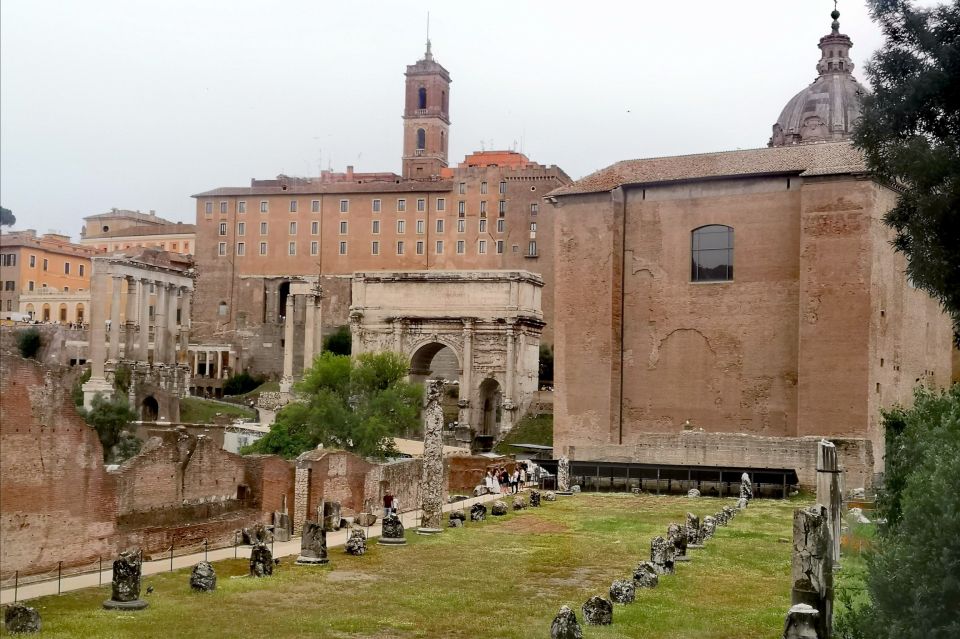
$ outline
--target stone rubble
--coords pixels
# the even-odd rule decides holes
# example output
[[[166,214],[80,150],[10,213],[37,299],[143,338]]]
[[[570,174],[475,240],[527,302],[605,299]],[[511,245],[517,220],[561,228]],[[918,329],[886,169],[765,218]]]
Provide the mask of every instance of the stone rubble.
[[[191,572],[189,583],[192,590],[199,592],[211,592],[216,589],[217,579],[213,565],[206,561],[201,561],[195,565]]]
[[[551,502],[553,502],[557,500],[556,493],[553,491],[547,491],[543,496],[544,501]]]
[[[558,462],[557,479],[557,490],[565,492],[570,490],[569,479],[569,459],[565,456],[561,456]]]
[[[597,596],[592,596],[582,605],[582,610],[586,624],[591,625],[610,625],[612,622],[613,610],[613,606],[610,600]]]
[[[264,542],[258,542],[253,545],[249,562],[249,576],[259,578],[273,575],[274,562],[270,548]]]
[[[653,588],[657,586],[659,578],[658,575],[659,571],[657,566],[651,562],[644,561],[639,563],[633,572],[633,580],[636,588]]]
[[[349,536],[345,544],[345,551],[352,556],[361,556],[365,554],[366,550],[366,535],[362,527],[355,526],[351,528]]]
[[[701,544],[714,536],[716,528],[716,521],[714,517],[709,515],[704,517],[701,527]]]
[[[581,491],[581,487],[578,485],[574,485],[570,487],[570,492],[573,494],[579,494]]]
[[[650,562],[656,569],[659,574],[674,574],[675,570],[674,565],[674,547],[666,540],[661,536],[655,536],[651,541],[651,549]]]
[[[16,603],[6,606],[4,614],[4,623],[6,631],[10,634],[27,634],[40,632],[41,628],[41,619],[39,614],[36,609],[27,606],[21,603]]]
[[[508,511],[507,506],[505,502],[501,500],[494,501],[491,512],[495,516],[501,516],[506,515]]]
[[[513,509],[516,511],[522,510],[526,508],[526,503],[525,499],[521,496],[516,496],[513,501]]]
[[[458,528],[463,527],[464,523],[462,519],[452,518],[448,520],[448,527],[453,528]]]
[[[702,531],[699,517],[693,513],[689,512],[686,515],[686,524],[687,546],[689,548],[702,548],[703,540]]]
[[[568,606],[562,606],[551,624],[551,639],[583,639],[582,629],[576,618],[575,612],[571,610]]]
[[[679,562],[688,561],[687,552],[687,547],[688,541],[685,527],[676,523],[672,523],[668,525],[667,536],[668,543],[672,545],[674,549],[674,561]]]
[[[531,490],[529,495],[530,503],[530,507],[541,507],[541,495],[539,491],[535,490]]]
[[[635,600],[636,590],[636,586],[632,580],[616,580],[612,582],[609,592],[610,598],[614,603],[628,604]]]
[[[697,489],[693,488],[695,489],[690,489],[687,494],[688,499],[689,498],[697,498],[701,496],[701,492]]]
[[[793,550],[791,570],[792,584],[791,601],[795,604],[807,604],[819,612],[816,622],[819,637],[832,637],[833,591],[833,573],[832,544],[828,509],[822,505],[818,504],[805,509],[798,508],[794,510],[793,529]]]
[[[326,540],[326,531],[319,521],[306,520],[302,530],[300,554],[295,563],[299,565],[323,565],[328,563],[328,554]]]
[[[487,509],[485,505],[480,503],[477,503],[472,506],[470,510],[470,517],[471,521],[478,522],[483,521],[486,517],[487,513]]]
[[[783,632],[782,639],[820,639],[817,629],[820,626],[819,613],[816,609],[809,605],[800,603],[793,606],[789,609],[786,619]]]
[[[740,498],[749,500],[753,498],[752,482],[748,473],[744,472],[741,477],[741,482],[739,496]]]
[[[362,512],[357,515],[354,519],[354,523],[361,526],[365,527],[369,527],[375,524],[378,519],[377,515],[372,513]]]

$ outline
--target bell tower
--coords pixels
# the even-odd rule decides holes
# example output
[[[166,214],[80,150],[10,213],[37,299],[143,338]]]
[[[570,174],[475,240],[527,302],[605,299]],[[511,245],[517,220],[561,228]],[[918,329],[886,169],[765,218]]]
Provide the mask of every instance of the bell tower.
[[[404,135],[402,165],[402,176],[407,179],[431,179],[439,175],[441,168],[447,168],[449,124],[449,87],[451,80],[448,71],[433,59],[430,41],[428,37],[424,58],[406,68],[406,82],[404,119]]]

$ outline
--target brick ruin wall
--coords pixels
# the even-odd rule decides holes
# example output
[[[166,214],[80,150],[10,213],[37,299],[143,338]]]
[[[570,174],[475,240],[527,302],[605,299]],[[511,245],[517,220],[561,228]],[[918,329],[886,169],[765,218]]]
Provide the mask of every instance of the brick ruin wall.
[[[801,488],[813,490],[816,486],[816,460],[818,437],[771,437],[733,433],[713,433],[698,431],[689,431],[678,433],[635,433],[632,445],[579,445],[569,447],[568,453],[571,459],[590,461],[596,460],[639,463],[714,466],[741,468],[796,468]],[[868,489],[872,486],[874,462],[872,444],[866,438],[830,438],[836,446],[845,490],[862,487]]]

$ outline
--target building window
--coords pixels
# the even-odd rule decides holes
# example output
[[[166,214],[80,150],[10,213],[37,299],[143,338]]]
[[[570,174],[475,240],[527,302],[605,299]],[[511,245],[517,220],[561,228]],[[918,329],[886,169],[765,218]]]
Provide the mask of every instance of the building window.
[[[528,243],[528,251],[527,255],[533,257],[537,256],[537,245],[535,240],[533,240]]]
[[[219,242],[218,247],[218,255],[221,256],[225,256],[226,254],[226,243],[224,242]]]
[[[29,267],[31,268],[35,268],[36,266],[36,256],[34,255],[30,255],[29,258]]]
[[[11,267],[16,265],[16,253],[9,253],[0,255],[0,266]],[[46,270],[47,261],[48,260],[44,259],[44,270]]]
[[[483,196],[484,195],[488,193],[488,184],[486,181],[482,181],[480,187],[480,192]]]
[[[259,254],[262,255],[267,255],[267,242],[260,242],[259,249]]]
[[[297,234],[297,222],[290,222],[289,225],[289,235],[294,236]]]
[[[437,219],[436,222],[436,232],[439,233],[443,233],[444,231],[444,219]]]
[[[418,198],[417,201],[417,211],[420,212],[424,212],[425,210],[425,204],[426,200],[423,198]]]
[[[372,233],[375,234],[379,234],[380,232],[380,220],[373,220],[372,223]]]
[[[16,266],[16,255],[14,254],[9,255],[10,263],[6,266]],[[49,263],[48,259],[44,257],[42,264],[42,271],[48,271]]]
[[[32,292],[33,291],[35,290],[35,282],[31,280],[32,281],[28,281],[28,291]]]
[[[418,90],[418,109],[427,109],[427,89],[421,86]]]
[[[398,241],[397,244],[397,255],[403,255],[404,253],[404,242],[402,241]]]
[[[498,207],[498,211],[501,215],[506,213],[506,201],[504,200],[499,200]]]
[[[5,281],[4,284],[4,290],[7,291],[14,291],[15,289],[15,281]]]
[[[404,212],[405,210],[405,203],[406,205],[405,199],[399,199],[397,200],[396,211],[399,212]]]
[[[340,241],[339,244],[339,255],[346,255],[347,253],[347,242],[345,241]]]
[[[311,235],[319,235],[319,223],[318,221],[315,221],[311,222]]]
[[[464,233],[465,231],[465,219],[458,219],[457,229],[458,233]]]
[[[505,194],[507,189],[507,182],[502,180],[499,184],[499,193],[501,194]]]
[[[535,222],[531,222],[530,225],[530,230],[533,234],[534,233],[537,231],[537,223]]]
[[[243,222],[238,222],[237,227],[237,235],[240,236],[244,236],[245,234],[245,223]]]
[[[708,225],[693,230],[691,234],[691,281],[697,282],[714,281],[733,281],[733,268],[734,228],[723,225]]]
[[[319,213],[320,211],[320,201],[318,200],[312,200],[311,205],[311,212],[314,213]]]
[[[259,229],[260,235],[267,235],[268,233],[268,223],[266,222],[262,222],[260,223],[260,227]]]
[[[222,222],[220,223],[219,224],[219,229],[218,234],[221,236],[226,236],[227,234],[227,224],[226,222]]]
[[[438,240],[437,242],[436,240],[435,252],[438,256],[439,255],[443,254],[443,244],[444,244],[442,240]]]
[[[311,241],[310,246],[310,254],[316,256],[314,255],[318,255],[319,251],[319,245],[318,241]]]
[[[85,265],[81,264],[78,267],[78,276],[83,277],[85,273]]]
[[[339,233],[340,235],[344,235],[348,234],[348,225],[347,221],[340,221],[339,226]]]
[[[243,242],[238,242],[237,245],[237,256],[241,256],[245,255],[245,243]]]
[[[538,213],[539,207],[538,203],[535,202],[530,204],[530,214],[535,217]]]
[[[424,253],[424,242],[422,241],[417,241],[416,244],[416,254],[419,255],[423,255]]]
[[[486,254],[487,241],[485,240],[479,240],[478,245],[478,253],[481,254]]]
[[[205,214],[209,215],[212,214],[212,208],[213,204],[211,201],[207,201],[206,203],[205,201]]]
[[[445,198],[437,198],[436,203],[436,209],[439,213],[440,212],[445,210]]]
[[[458,188],[458,192],[460,195],[464,195],[466,191],[466,183],[464,182],[460,182]]]
[[[71,270],[70,266],[71,266],[69,262],[65,262],[64,265],[64,273],[65,275],[69,275]]]
[[[423,234],[425,231],[425,220],[421,219],[420,219],[416,221],[416,230],[417,234]]]
[[[484,200],[480,202],[480,212],[481,216],[485,216],[487,211],[487,202]]]
[[[225,301],[221,301],[218,306],[218,315],[222,317],[227,315],[228,310],[228,306]]]
[[[503,219],[498,219],[497,222],[497,232],[502,234],[505,230],[505,220]]]
[[[496,243],[496,253],[499,254],[503,254],[504,252],[504,241],[502,240],[497,240]]]
[[[465,241],[461,240],[458,240],[456,246],[456,250],[457,254],[464,254],[465,252]]]
[[[246,212],[246,201],[238,201],[237,204],[237,212],[240,214],[245,214]]]
[[[263,213],[268,213],[268,201],[261,201],[260,204],[260,212]]]
[[[228,203],[227,201],[220,201],[219,206],[219,211],[222,215],[227,213],[227,209]]]
[[[379,199],[374,199],[372,202],[372,211],[375,213],[379,213],[381,210],[381,200]]]
[[[294,213],[296,213],[298,209],[298,201],[296,200],[290,200],[289,207],[289,212]]]
[[[291,240],[288,244],[288,255],[293,256],[297,255],[296,254],[296,242]]]
[[[422,127],[417,130],[417,144],[416,148],[421,151],[425,149],[425,131]]]
[[[339,208],[340,212],[343,213],[348,213],[349,211],[349,200],[345,199],[341,200],[340,199]]]
[[[403,220],[397,220],[397,234],[401,234],[405,233],[405,221]]]
[[[371,254],[374,255],[379,255],[379,241],[372,241],[371,246]]]
[[[487,232],[487,220],[485,219],[480,219],[479,222],[479,233],[483,233]]]
[[[459,201],[458,204],[458,215],[462,218],[465,214],[465,201]]]

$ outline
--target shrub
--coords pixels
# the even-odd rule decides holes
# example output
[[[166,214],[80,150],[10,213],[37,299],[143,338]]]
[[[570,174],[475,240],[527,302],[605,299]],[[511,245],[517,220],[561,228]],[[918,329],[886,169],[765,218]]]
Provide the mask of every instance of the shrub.
[[[136,414],[130,408],[126,397],[118,394],[108,399],[98,393],[92,400],[91,410],[79,409],[80,413],[88,424],[95,429],[103,448],[104,461],[107,462],[116,458],[118,450],[114,450],[124,436],[130,437],[124,431],[130,423],[136,419]],[[123,449],[129,450],[129,443]]]
[[[344,355],[349,356],[352,352],[352,336],[348,326],[340,326],[331,334],[326,337],[324,341],[324,350],[339,355]]]
[[[31,328],[18,332],[17,337],[17,345],[21,356],[25,358],[36,358],[41,346],[41,338],[39,330],[35,328]]]
[[[261,376],[253,376],[244,370],[243,372],[230,376],[224,383],[223,390],[224,395],[243,395],[255,389],[265,382],[265,378]]]
[[[541,343],[539,351],[539,374],[538,376],[540,384],[552,384],[554,379],[554,356],[552,348],[548,345]]]

